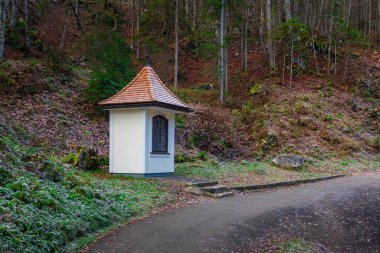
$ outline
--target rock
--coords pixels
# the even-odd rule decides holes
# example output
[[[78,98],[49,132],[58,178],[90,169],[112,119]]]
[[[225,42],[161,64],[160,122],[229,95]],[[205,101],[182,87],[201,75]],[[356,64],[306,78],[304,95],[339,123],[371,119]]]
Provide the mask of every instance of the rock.
[[[294,59],[293,58],[293,63],[298,65],[299,69],[300,69],[304,71],[307,69],[307,64],[305,59],[301,58],[297,59],[298,58]]]
[[[350,101],[350,107],[353,112],[365,111],[367,109],[365,105],[359,101],[354,99]]]
[[[282,154],[280,155],[279,155],[273,159],[273,163],[278,166],[288,168],[300,168],[304,165],[305,161],[306,160],[302,157],[297,155],[291,154]]]
[[[213,196],[216,198],[221,198],[230,197],[234,195],[234,193],[229,191],[229,192],[218,193]]]
[[[203,195],[203,191],[198,187],[187,187],[185,190],[186,192],[191,194],[198,195]]]
[[[213,185],[215,186],[203,187],[201,189],[202,191],[214,194],[226,192],[228,191],[228,187],[221,185]]]
[[[77,164],[75,164],[79,169],[86,170],[97,170],[99,167],[99,159],[98,154],[96,149],[92,147],[84,147],[79,150],[79,155],[78,159]]]

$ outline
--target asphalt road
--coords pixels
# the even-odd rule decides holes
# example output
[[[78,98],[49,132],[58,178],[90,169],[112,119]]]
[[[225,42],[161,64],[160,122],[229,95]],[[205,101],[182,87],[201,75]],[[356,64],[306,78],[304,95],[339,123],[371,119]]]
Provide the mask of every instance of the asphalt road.
[[[369,253],[380,252],[380,174],[342,178],[273,191],[243,195],[199,204],[162,213],[124,227],[115,233],[98,241],[89,247],[88,252],[162,252],[166,253],[175,252],[183,253],[188,252],[261,252],[269,242],[274,241],[278,238],[302,238],[308,241],[317,241],[333,252],[361,252]]]

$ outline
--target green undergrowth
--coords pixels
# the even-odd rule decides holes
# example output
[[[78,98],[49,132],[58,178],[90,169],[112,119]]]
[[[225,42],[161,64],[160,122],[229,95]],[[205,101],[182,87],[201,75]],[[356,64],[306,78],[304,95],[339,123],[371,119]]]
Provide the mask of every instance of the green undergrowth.
[[[95,238],[97,233],[123,222],[132,217],[141,215],[172,200],[172,195],[164,183],[155,180],[130,178],[113,176],[99,172],[88,172],[78,171],[63,164],[56,158],[45,150],[28,147],[21,143],[16,133],[4,134],[7,130],[0,120],[0,154],[0,252],[60,252],[75,251]]]

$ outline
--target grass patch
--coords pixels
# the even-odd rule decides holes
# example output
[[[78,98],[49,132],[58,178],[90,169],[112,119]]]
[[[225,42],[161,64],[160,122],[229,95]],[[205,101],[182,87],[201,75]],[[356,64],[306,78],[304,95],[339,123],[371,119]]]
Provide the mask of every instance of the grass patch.
[[[300,239],[296,239],[294,240],[290,240],[283,243],[283,245],[281,245],[279,250],[278,253],[312,253],[316,252],[312,243]]]
[[[258,184],[274,183],[278,182],[312,178],[330,175],[326,173],[318,173],[304,169],[298,171],[286,170],[274,166],[268,162],[234,162],[220,163],[213,161],[199,161],[195,162],[191,162],[176,164],[175,175],[199,178],[203,178],[215,180],[219,180],[222,184],[231,185]]]
[[[340,174],[350,175],[366,173],[378,172],[380,169],[380,161],[378,157],[364,159],[360,159],[338,160],[340,159],[333,160],[319,161],[312,164],[308,169],[317,173]]]

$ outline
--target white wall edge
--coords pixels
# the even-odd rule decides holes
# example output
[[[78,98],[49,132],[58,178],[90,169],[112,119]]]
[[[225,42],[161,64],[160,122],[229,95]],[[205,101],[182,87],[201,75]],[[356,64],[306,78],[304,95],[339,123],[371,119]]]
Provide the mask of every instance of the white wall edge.
[[[109,135],[110,133],[109,139],[110,137],[109,150],[109,172],[112,173],[113,173],[113,151],[114,141],[113,128],[114,124],[113,119],[113,114],[111,110],[109,113],[110,128]]]

